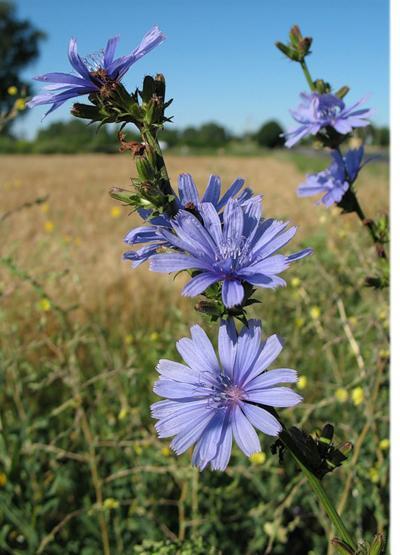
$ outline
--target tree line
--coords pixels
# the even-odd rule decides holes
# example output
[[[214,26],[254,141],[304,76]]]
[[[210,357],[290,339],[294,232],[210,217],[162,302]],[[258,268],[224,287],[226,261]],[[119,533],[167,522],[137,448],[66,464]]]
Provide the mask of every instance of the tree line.
[[[40,128],[34,139],[30,140],[21,139],[9,134],[0,137],[0,153],[26,153],[47,154],[64,153],[68,154],[83,153],[115,153],[118,149],[118,142],[116,136],[118,129],[109,130],[105,128],[96,128],[78,120],[52,122],[46,127]],[[220,124],[213,122],[205,123],[197,127],[191,126],[181,129],[167,127],[160,136],[163,144],[163,148],[182,153],[187,152],[229,150],[234,144],[237,152],[249,145],[256,149],[272,149],[282,147],[284,142],[282,135],[284,131],[283,127],[276,121],[270,120],[261,125],[258,131],[245,133],[239,136],[233,134]],[[367,143],[383,147],[388,146],[390,137],[389,129],[385,127],[376,127],[372,126],[365,138]],[[133,133],[127,133],[127,140],[136,140],[139,138]]]

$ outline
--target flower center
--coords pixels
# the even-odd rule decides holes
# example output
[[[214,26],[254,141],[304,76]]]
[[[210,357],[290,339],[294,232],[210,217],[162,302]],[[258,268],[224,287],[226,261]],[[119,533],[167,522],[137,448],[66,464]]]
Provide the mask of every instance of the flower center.
[[[244,392],[240,387],[233,382],[231,378],[223,374],[221,374],[214,378],[214,382],[211,387],[210,398],[210,404],[215,408],[226,408],[226,407],[238,404],[244,397]]]

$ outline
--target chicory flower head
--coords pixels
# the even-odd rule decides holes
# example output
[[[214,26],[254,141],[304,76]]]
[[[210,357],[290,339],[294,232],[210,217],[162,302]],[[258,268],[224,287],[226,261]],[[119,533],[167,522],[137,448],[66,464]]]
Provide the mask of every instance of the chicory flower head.
[[[265,342],[261,342],[261,323],[250,319],[248,327],[243,327],[238,336],[232,320],[221,321],[218,342],[219,361],[209,339],[203,329],[197,325],[191,328],[191,339],[183,338],[177,342],[177,349],[186,364],[161,359],[157,367],[160,377],[154,387],[155,393],[168,399],[152,404],[152,416],[157,419],[156,429],[160,438],[175,436],[170,446],[177,454],[181,454],[195,444],[191,463],[202,470],[210,463],[212,470],[225,470],[230,458],[233,438],[241,450],[248,456],[261,450],[259,439],[254,427],[270,436],[277,436],[282,429],[281,424],[269,411],[268,407],[280,408],[296,406],[303,398],[290,388],[280,385],[297,382],[297,371],[284,368],[265,371],[281,353],[283,342],[277,335],[270,336]],[[265,409],[258,405],[266,405]]]
[[[150,257],[150,270],[158,272],[173,272],[183,270],[195,270],[197,274],[187,284],[182,291],[183,295],[192,297],[204,292],[209,286],[217,282],[222,282],[222,301],[227,308],[240,305],[244,298],[244,282],[260,287],[273,288],[287,284],[278,274],[288,268],[290,263],[311,254],[311,249],[305,249],[289,256],[275,254],[278,250],[289,242],[296,232],[296,226],[285,230],[288,223],[271,219],[265,220],[261,218],[261,198],[254,197],[241,205],[238,200],[230,199],[224,211],[222,222],[213,204],[204,202],[199,208],[203,224],[193,214],[181,210],[171,223],[174,234],[166,230],[160,230],[161,236],[179,252],[156,254]]]
[[[165,40],[165,37],[155,25],[143,38],[138,47],[133,50],[130,54],[114,59],[115,52],[119,39],[118,35],[109,39],[104,50],[88,56],[82,59],[78,53],[76,39],[72,38],[69,44],[68,57],[71,65],[77,74],[73,74],[57,72],[49,73],[35,77],[35,80],[48,83],[44,88],[45,92],[33,97],[27,104],[30,108],[40,105],[52,104],[45,116],[63,104],[66,100],[91,93],[99,92],[106,94],[112,90],[133,64],[159,44]]]
[[[306,179],[299,187],[297,193],[299,197],[311,196],[322,193],[324,194],[317,204],[323,204],[328,207],[335,203],[339,203],[348,189],[357,177],[362,165],[362,160],[364,153],[364,147],[350,150],[343,156],[336,150],[331,153],[332,161],[331,165],[326,170],[316,173],[307,175]]]
[[[176,204],[179,209],[198,213],[200,205],[205,202],[212,204],[218,213],[224,208],[228,201],[236,196],[237,200],[241,204],[253,196],[253,191],[249,188],[242,189],[244,184],[244,180],[240,178],[236,179],[221,197],[221,180],[219,176],[211,175],[206,189],[204,195],[200,198],[198,190],[191,175],[189,174],[180,174],[178,181],[178,195],[176,199]],[[162,230],[167,230],[172,231],[171,217],[164,214],[160,216],[148,219],[150,215],[150,211],[142,210],[137,211],[141,217],[149,222],[147,225],[142,226],[132,229],[126,236],[124,240],[130,245],[145,243],[149,244],[135,251],[129,251],[124,254],[124,258],[132,261],[132,266],[137,267],[151,256],[161,247],[171,246],[162,234]]]
[[[333,94],[321,94],[314,92],[309,94],[305,93],[301,94],[303,101],[296,110],[290,110],[293,117],[300,125],[285,133],[286,141],[285,146],[291,147],[308,135],[316,135],[322,128],[331,127],[341,134],[346,134],[351,132],[353,128],[368,126],[369,122],[366,118],[370,117],[371,111],[369,108],[357,109],[366,99],[361,99],[350,107],[346,108],[345,102]]]

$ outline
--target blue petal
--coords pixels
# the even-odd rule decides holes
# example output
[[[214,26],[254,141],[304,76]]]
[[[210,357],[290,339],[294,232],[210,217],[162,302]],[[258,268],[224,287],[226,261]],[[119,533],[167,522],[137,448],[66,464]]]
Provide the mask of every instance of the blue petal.
[[[244,294],[244,289],[240,281],[228,279],[223,280],[222,293],[222,299],[225,306],[229,308],[240,305],[243,300]]]
[[[180,174],[178,180],[179,199],[184,207],[191,202],[196,208],[199,204],[199,198],[196,186],[191,175],[189,174]]]
[[[227,320],[222,320],[219,328],[218,345],[219,356],[224,373],[233,378],[233,370],[235,361],[237,346],[237,335],[233,319],[229,319]]]
[[[183,296],[193,297],[200,294],[204,292],[208,287],[221,279],[221,277],[216,274],[206,271],[192,278],[185,286],[182,291]]]
[[[221,190],[221,181],[220,177],[215,175],[211,175],[209,179],[209,183],[208,184],[202,200],[203,203],[210,203],[216,207],[217,206]]]
[[[302,397],[291,389],[286,387],[275,387],[263,390],[255,390],[247,393],[247,400],[258,403],[274,407],[279,407],[281,408],[294,406],[298,404],[302,401]]]
[[[261,452],[261,446],[257,434],[247,418],[246,417],[239,406],[234,406],[232,413],[232,427],[234,438],[239,448],[248,456],[256,452]]]
[[[282,429],[282,427],[278,420],[271,414],[267,411],[257,406],[247,403],[243,403],[242,409],[246,417],[247,417],[251,424],[264,433],[271,436],[277,436]]]
[[[107,41],[107,44],[104,53],[104,67],[108,72],[108,69],[112,63],[113,61],[116,48],[120,39],[120,37],[118,36],[114,36]]]

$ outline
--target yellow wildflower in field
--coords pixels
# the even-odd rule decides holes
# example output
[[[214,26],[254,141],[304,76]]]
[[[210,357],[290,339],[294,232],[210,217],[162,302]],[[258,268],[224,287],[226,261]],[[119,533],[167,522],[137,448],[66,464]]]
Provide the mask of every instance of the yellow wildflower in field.
[[[304,318],[300,317],[295,319],[295,323],[296,327],[301,328],[304,326],[305,322]]]
[[[0,487],[4,487],[6,485],[7,481],[7,477],[5,473],[1,472],[0,475]]]
[[[316,320],[320,317],[321,313],[321,311],[319,307],[317,306],[312,306],[309,312],[310,315],[312,319]]]
[[[149,337],[151,341],[156,342],[159,338],[159,334],[156,332],[152,332]]]
[[[300,286],[301,282],[301,281],[298,277],[294,277],[293,279],[292,277],[290,284],[291,282],[291,286],[295,288]]]
[[[161,453],[164,457],[168,457],[171,456],[171,451],[169,447],[166,446],[161,449]]]
[[[118,420],[124,420],[126,417],[128,413],[128,411],[126,407],[122,407],[119,412],[118,416]]]
[[[371,482],[376,483],[380,482],[379,481],[379,473],[377,469],[378,468],[373,467],[369,469],[368,474],[371,481]]]
[[[48,220],[43,224],[44,230],[48,233],[52,233],[54,229],[55,225],[52,221]]]
[[[111,209],[111,216],[114,218],[118,218],[121,214],[122,213],[121,208],[117,206],[113,206]]]
[[[299,389],[302,390],[306,388],[307,386],[308,381],[306,376],[300,376],[297,384]]]
[[[379,448],[384,451],[384,450],[388,450],[390,446],[390,440],[387,438],[385,438],[381,440],[379,444]]]
[[[266,455],[265,453],[261,451],[262,452],[257,452],[250,455],[249,459],[252,464],[257,465],[261,465],[265,463],[266,459]]]
[[[16,86],[9,86],[7,90],[7,93],[11,96],[15,96],[18,92],[18,90]]]
[[[103,503],[103,507],[106,509],[111,510],[116,509],[120,506],[119,501],[113,498],[106,498]]]
[[[363,402],[364,398],[364,392],[361,386],[354,388],[352,392],[352,400],[354,405],[357,406],[361,404]]]
[[[134,338],[132,334],[127,334],[124,339],[125,344],[128,345],[132,345],[133,343]]]
[[[26,101],[24,98],[20,98],[16,100],[15,105],[16,109],[20,111],[23,111],[26,107]]]
[[[348,400],[349,396],[348,392],[346,389],[342,388],[338,388],[335,393],[335,396],[338,401],[342,403],[346,402]]]
[[[38,306],[39,310],[44,311],[42,312],[47,312],[51,310],[51,303],[49,299],[47,298],[43,298],[38,301]]]

